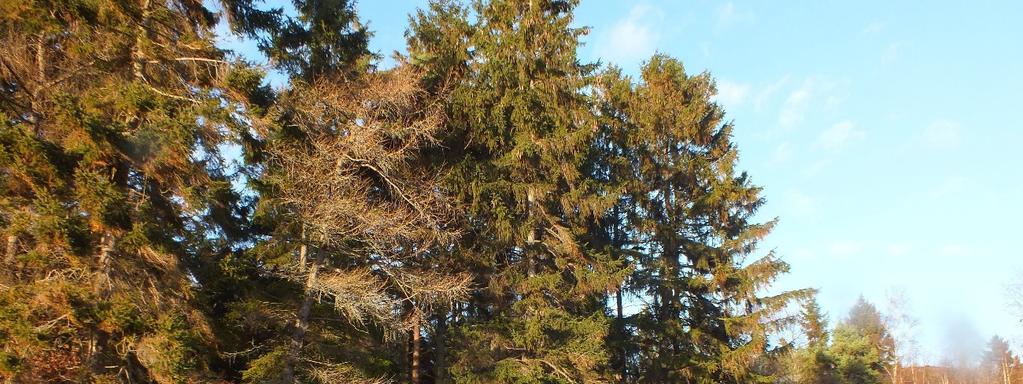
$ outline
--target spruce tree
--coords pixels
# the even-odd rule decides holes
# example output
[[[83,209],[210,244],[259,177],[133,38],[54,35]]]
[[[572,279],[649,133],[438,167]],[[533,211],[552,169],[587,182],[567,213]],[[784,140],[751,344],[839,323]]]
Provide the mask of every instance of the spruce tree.
[[[806,338],[806,343],[808,348],[819,348],[827,346],[829,339],[826,315],[822,310],[815,297],[811,297],[804,305],[800,317],[800,323],[803,333]]]
[[[848,317],[837,326],[833,333],[833,341],[828,351],[835,360],[837,369],[844,382],[864,384],[882,382],[886,368],[895,362],[895,357],[892,353],[893,349],[893,341],[884,323],[881,315],[874,305],[867,301],[861,296],[850,310]]]
[[[594,220],[607,210],[611,201],[600,194],[584,172],[595,125],[585,91],[593,67],[579,63],[575,52],[584,30],[570,27],[575,1],[502,1],[474,2],[471,11],[440,3],[418,17],[410,36],[412,57],[428,67],[465,68],[452,91],[449,122],[451,135],[443,139],[452,152],[444,154],[453,164],[448,181],[462,210],[467,213],[468,233],[458,252],[476,273],[480,289],[457,316],[464,317],[451,336],[460,349],[451,351],[449,371],[455,382],[572,382],[600,380],[605,375],[607,356],[602,344],[608,328],[602,293],[617,285],[616,266],[582,241]]]
[[[247,93],[232,80],[254,72],[226,61],[225,53],[214,46],[213,29],[219,16],[200,2],[186,1],[30,1],[5,3],[0,19],[0,175],[0,224],[6,240],[0,301],[0,337],[3,341],[0,375],[16,382],[97,381],[174,382],[220,379],[217,336],[209,321],[205,287],[212,283],[204,269],[245,238],[245,207],[232,183],[234,176],[220,150],[232,142],[241,128],[234,97]],[[230,8],[246,14],[246,2],[230,2]]]
[[[804,304],[799,319],[799,323],[803,334],[806,338],[806,345],[790,350],[786,357],[787,371],[785,376],[793,383],[808,384],[828,384],[841,382],[835,368],[835,360],[828,350],[828,345],[830,337],[827,327],[827,321],[815,297],[811,297]]]
[[[635,317],[635,341],[641,349],[634,358],[640,365],[634,377],[643,382],[705,382],[770,380],[755,371],[755,361],[769,349],[767,333],[785,323],[777,315],[791,300],[811,293],[808,289],[764,297],[760,291],[789,266],[770,253],[756,261],[747,259],[756,249],[757,242],[769,233],[775,222],[755,223],[751,219],[763,202],[759,188],[751,184],[748,176],[735,170],[738,152],[731,140],[732,124],[725,122],[722,109],[710,100],[715,91],[709,74],[687,75],[680,61],[657,54],[644,65],[638,85],[612,71],[597,87],[605,100],[604,115],[620,126],[619,145],[628,160],[629,199],[627,216],[636,240],[635,272],[630,279],[632,291],[649,300],[649,306]]]

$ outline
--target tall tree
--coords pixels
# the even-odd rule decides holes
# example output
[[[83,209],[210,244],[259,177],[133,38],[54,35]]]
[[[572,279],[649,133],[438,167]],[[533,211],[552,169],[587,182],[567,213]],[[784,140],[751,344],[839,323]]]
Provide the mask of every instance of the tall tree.
[[[592,67],[578,63],[575,50],[584,31],[570,26],[576,1],[499,1],[473,2],[471,23],[464,20],[470,11],[442,4],[419,16],[409,39],[416,44],[410,54],[428,66],[464,68],[449,108],[452,135],[444,139],[454,168],[448,180],[462,209],[468,214],[468,233],[458,252],[478,271],[480,291],[467,305],[455,335],[462,348],[451,351],[451,373],[455,382],[572,382],[597,380],[603,376],[607,357],[602,345],[608,326],[602,295],[621,278],[614,263],[582,242],[592,221],[605,212],[610,204],[586,178],[583,170],[593,135],[593,120],[584,90]]]
[[[239,195],[232,187],[233,173],[220,151],[241,129],[240,114],[230,112],[242,90],[232,88],[233,79],[253,71],[232,65],[214,44],[213,28],[219,17],[201,2],[189,1],[29,1],[4,3],[0,17],[0,191],[0,227],[6,239],[0,304],[0,337],[3,341],[0,375],[17,382],[85,382],[109,380],[171,382],[219,378],[216,336],[205,314],[205,287],[210,283],[204,267],[226,253],[244,237],[246,212]],[[226,5],[249,16],[247,1],[231,1]]]
[[[636,359],[642,363],[636,375],[643,382],[766,380],[753,369],[755,360],[768,349],[767,332],[783,324],[777,313],[791,300],[809,294],[809,290],[786,292],[772,297],[760,297],[760,290],[789,267],[771,254],[753,261],[746,259],[755,251],[757,242],[769,233],[775,222],[757,224],[750,219],[763,202],[759,187],[751,185],[747,174],[735,172],[737,152],[731,140],[732,125],[724,122],[722,109],[710,101],[715,91],[710,75],[687,76],[680,61],[657,54],[641,69],[641,81],[633,87],[631,79],[610,73],[598,86],[608,103],[603,114],[621,119],[620,147],[628,153],[630,206],[627,215],[641,253],[637,255],[631,289],[650,300],[648,307],[636,316],[636,341],[641,349]]]
[[[376,71],[366,50],[367,33],[349,1],[294,1],[294,15],[261,36],[261,48],[271,60],[290,75],[290,83],[257,122],[248,155],[254,166],[254,189],[260,193],[260,209],[254,219],[262,233],[248,263],[260,282],[233,304],[228,316],[239,339],[248,336],[255,347],[244,351],[244,379],[257,382],[336,381],[372,381],[401,373],[403,364],[411,360],[409,379],[419,381],[419,350],[421,325],[433,305],[460,297],[465,291],[465,276],[431,269],[434,251],[448,240],[450,211],[432,169],[424,168],[418,159],[424,149],[431,146],[443,120],[438,94],[422,89],[420,73],[404,63],[392,70]],[[404,341],[410,340],[411,356],[405,357]],[[252,319],[271,321],[254,324]]]

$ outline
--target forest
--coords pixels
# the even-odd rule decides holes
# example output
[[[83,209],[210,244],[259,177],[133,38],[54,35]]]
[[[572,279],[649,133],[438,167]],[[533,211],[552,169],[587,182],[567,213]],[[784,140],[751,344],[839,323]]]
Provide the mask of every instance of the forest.
[[[732,122],[716,101],[716,82],[708,72],[688,73],[680,58],[653,54],[634,77],[614,65],[582,61],[576,51],[588,30],[572,23],[578,0],[514,0],[434,1],[408,18],[405,49],[387,69],[367,46],[373,37],[350,0],[292,0],[285,11],[254,0],[0,0],[0,346],[0,381],[14,383],[989,383],[1023,382],[1023,365],[1004,339],[993,338],[979,366],[922,366],[907,358],[912,350],[897,331],[899,318],[863,299],[831,325],[810,288],[780,291],[771,284],[790,267],[778,254],[757,247],[777,223],[756,215],[766,201],[754,177],[739,169]],[[232,34],[257,46],[269,65],[257,65],[218,45],[214,29],[225,22]],[[269,86],[269,73],[284,74],[286,86]]]

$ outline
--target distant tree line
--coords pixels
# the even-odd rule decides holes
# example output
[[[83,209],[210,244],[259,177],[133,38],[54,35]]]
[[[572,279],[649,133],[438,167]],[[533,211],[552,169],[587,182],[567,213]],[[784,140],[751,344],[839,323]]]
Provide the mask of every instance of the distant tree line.
[[[989,341],[980,361],[943,361],[938,365],[924,365],[913,344],[912,334],[897,331],[911,326],[896,313],[883,314],[872,304],[861,297],[850,310],[847,316],[830,329],[825,315],[814,299],[806,301],[799,319],[800,337],[805,339],[798,343],[791,343],[776,362],[777,383],[808,384],[1006,384],[1023,382],[1023,364],[1004,339],[996,335]],[[895,313],[901,308],[892,308]]]
[[[789,267],[772,253],[758,254],[757,245],[775,225],[753,219],[765,199],[747,174],[736,169],[738,151],[709,73],[687,74],[680,60],[655,54],[633,78],[614,67],[581,61],[576,52],[586,28],[573,27],[574,0],[435,1],[409,18],[407,53],[385,70],[367,47],[371,36],[348,0],[293,0],[290,10],[268,8],[252,0],[31,0],[0,2],[0,233],[4,238],[0,276],[0,378],[11,383],[196,383],[201,382],[320,383],[624,383],[877,382],[896,361],[873,308],[864,305],[832,333],[814,305],[800,318],[783,310],[814,295],[811,289],[765,294],[772,281]],[[269,65],[255,66],[216,45],[214,29],[223,21],[237,37],[256,43]],[[778,340],[777,332],[800,320],[807,329],[806,347]],[[275,89],[266,84],[269,70],[285,74],[288,85]]]

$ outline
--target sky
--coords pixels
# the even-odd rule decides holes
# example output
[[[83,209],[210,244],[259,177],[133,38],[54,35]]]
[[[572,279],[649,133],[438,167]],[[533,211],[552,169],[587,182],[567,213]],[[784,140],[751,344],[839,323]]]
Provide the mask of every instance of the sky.
[[[1010,305],[1009,285],[1023,280],[1020,219],[1023,215],[1023,160],[1023,22],[1023,1],[942,2],[859,1],[845,2],[592,1],[583,1],[576,10],[576,25],[593,28],[579,51],[581,59],[617,65],[627,74],[637,74],[641,64],[656,51],[682,59],[689,73],[708,71],[717,79],[718,100],[736,126],[734,137],[740,151],[740,164],[764,190],[767,202],[759,217],[780,219],[775,231],[762,244],[761,251],[773,250],[791,265],[791,271],[775,284],[774,291],[810,287],[820,289],[818,298],[833,322],[840,320],[861,294],[885,312],[890,297],[903,297],[905,311],[919,322],[914,329],[919,362],[941,363],[946,356],[977,355],[989,338],[996,333],[1023,347],[1023,328]],[[356,7],[375,35],[369,47],[384,56],[403,49],[408,17],[423,1],[363,0]]]

